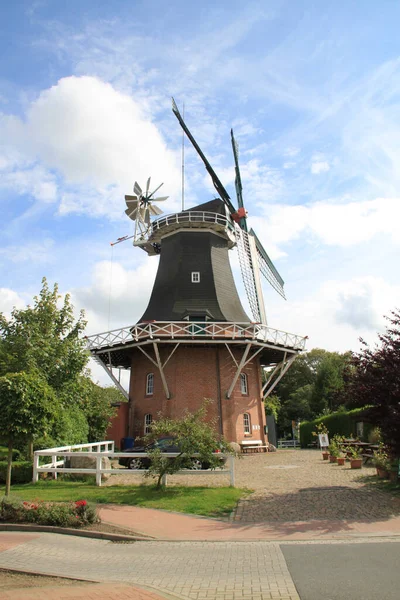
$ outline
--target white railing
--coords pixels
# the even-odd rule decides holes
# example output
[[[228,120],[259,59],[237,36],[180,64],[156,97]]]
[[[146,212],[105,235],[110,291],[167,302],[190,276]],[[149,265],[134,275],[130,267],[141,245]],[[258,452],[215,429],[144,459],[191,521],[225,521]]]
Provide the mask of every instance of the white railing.
[[[96,475],[96,485],[101,486],[102,474],[122,475],[131,474],[143,474],[148,469],[110,469],[103,467],[103,458],[118,459],[122,457],[127,458],[145,458],[149,453],[141,452],[114,452],[114,441],[107,441],[90,444],[86,444],[53,448],[37,451],[34,452],[33,473],[33,484],[38,481],[40,473],[51,473],[56,480],[58,472],[62,474],[68,473],[92,475]],[[231,487],[235,487],[234,456],[218,453],[217,456],[227,458],[228,468],[218,468],[214,470],[196,470],[186,469],[178,472],[175,474],[204,475],[225,475],[229,474]],[[95,458],[97,465],[93,468],[84,468],[80,467],[76,468],[66,467],[67,458],[78,455]],[[40,465],[40,457],[51,457],[51,462]],[[163,453],[163,456],[170,458],[176,457],[180,453]],[[167,474],[163,478],[163,485],[167,485]]]
[[[263,343],[276,345],[300,351],[304,350],[307,337],[297,335],[271,328],[265,325],[254,323],[210,322],[169,321],[165,322],[157,321],[158,322],[142,323],[128,327],[113,330],[86,337],[88,348],[93,350],[142,341],[146,339],[163,338],[175,339],[186,338],[209,338],[241,339],[252,340]]]
[[[297,440],[278,440],[278,449],[281,448],[295,448],[301,445],[300,444]]]
[[[234,227],[231,221],[224,215],[212,212],[200,211],[189,211],[187,212],[177,213],[163,217],[152,222],[151,225],[151,230],[150,237],[156,235],[159,230],[172,225],[180,224],[186,224],[190,226],[215,225],[219,225],[234,232]]]

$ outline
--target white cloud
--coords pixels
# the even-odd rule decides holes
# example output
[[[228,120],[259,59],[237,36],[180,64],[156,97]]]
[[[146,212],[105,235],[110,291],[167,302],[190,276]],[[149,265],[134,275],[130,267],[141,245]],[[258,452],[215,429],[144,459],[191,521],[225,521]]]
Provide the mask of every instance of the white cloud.
[[[158,183],[164,182],[166,192],[173,198],[179,189],[180,177],[175,154],[168,149],[157,128],[146,116],[139,103],[129,96],[115,90],[112,86],[93,77],[72,77],[63,78],[54,86],[42,92],[28,108],[25,121],[12,116],[2,118],[0,129],[3,139],[9,139],[10,152],[16,149],[28,165],[21,169],[21,158],[3,178],[2,185],[12,188],[18,193],[30,193],[40,201],[54,201],[56,197],[55,171],[63,178],[61,213],[72,212],[84,212],[107,215],[113,212],[122,213],[121,196],[131,191],[135,179],[143,184],[151,174]],[[42,163],[32,165],[38,158]]]
[[[318,174],[329,171],[330,169],[329,163],[326,161],[316,161],[312,163],[311,168],[311,172],[314,174]]]
[[[400,286],[389,284],[379,277],[357,277],[352,279],[342,280],[327,280],[319,286],[313,286],[312,294],[307,294],[302,300],[285,303],[273,301],[269,307],[269,323],[274,327],[302,335],[308,335],[307,350],[317,347],[321,347],[329,350],[343,352],[349,350],[356,351],[360,349],[360,336],[372,345],[377,339],[377,333],[384,332],[387,322],[383,315],[388,315],[398,304],[398,299],[400,295]]]
[[[301,235],[312,234],[314,240],[318,240],[323,243],[332,246],[350,247],[370,240],[375,236],[381,234],[391,237],[395,244],[399,244],[400,198],[379,198],[375,200],[343,203],[321,202],[306,206],[269,205],[263,210],[269,217],[251,217],[251,223],[258,235],[265,243],[267,251],[274,257],[284,254],[279,246],[296,239]],[[311,242],[310,235],[305,235],[306,239]]]
[[[9,318],[11,312],[14,307],[19,308],[24,308],[25,303],[21,296],[13,290],[6,288],[0,288],[0,313],[3,313]]]
[[[55,243],[53,239],[47,238],[41,241],[15,245],[10,245],[0,249],[0,258],[3,258],[9,262],[16,263],[20,263],[35,264],[39,263],[43,264],[53,262],[53,251]]]
[[[75,288],[72,293],[75,305],[84,307],[88,323],[87,331],[89,335],[106,330],[131,325],[138,321],[145,310],[149,300],[158,264],[157,258],[145,256],[143,261],[136,269],[127,269],[118,262],[102,261],[96,263],[92,272],[91,283],[88,287]],[[136,254],[142,251],[135,249]]]

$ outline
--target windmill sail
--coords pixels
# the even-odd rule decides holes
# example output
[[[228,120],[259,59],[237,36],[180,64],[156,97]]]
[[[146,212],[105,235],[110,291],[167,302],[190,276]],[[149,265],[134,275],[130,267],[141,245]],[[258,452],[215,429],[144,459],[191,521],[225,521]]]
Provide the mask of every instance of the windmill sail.
[[[239,166],[239,150],[238,145],[234,137],[233,131],[231,128],[231,140],[233,153],[234,157],[235,167],[235,186],[238,204],[239,209],[244,207],[242,192],[242,187],[240,171]],[[246,219],[242,218],[240,221],[240,227],[247,232],[247,226]]]
[[[180,124],[182,128],[191,142],[193,146],[202,160],[206,168],[211,177],[214,186],[220,197],[225,203],[228,207],[231,213],[237,212],[232,203],[229,195],[213,169],[197,143],[186,125],[179,111],[174,99],[172,97],[172,109]]]
[[[254,237],[257,253],[259,268],[262,274],[274,289],[286,300],[284,289],[284,282],[262,245],[252,228],[249,233]]]
[[[246,293],[254,320],[261,323],[266,324],[266,317],[262,291],[260,277],[259,266],[255,241],[253,237],[239,227],[235,225],[235,233],[242,277]]]

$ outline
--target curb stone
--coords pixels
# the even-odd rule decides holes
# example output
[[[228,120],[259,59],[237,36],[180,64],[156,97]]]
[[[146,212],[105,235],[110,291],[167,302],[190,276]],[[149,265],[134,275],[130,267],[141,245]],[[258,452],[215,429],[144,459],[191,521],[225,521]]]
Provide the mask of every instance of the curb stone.
[[[2,523],[0,526],[0,531],[29,532],[52,533],[81,537],[85,537],[97,539],[103,539],[111,541],[154,541],[157,539],[149,536],[118,534],[109,533],[60,527],[28,524],[6,524]]]

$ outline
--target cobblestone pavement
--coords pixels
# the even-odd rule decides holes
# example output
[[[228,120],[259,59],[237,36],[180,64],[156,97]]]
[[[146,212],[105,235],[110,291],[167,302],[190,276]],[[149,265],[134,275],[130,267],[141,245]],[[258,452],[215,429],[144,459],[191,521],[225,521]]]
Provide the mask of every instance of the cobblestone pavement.
[[[400,515],[400,499],[366,485],[365,478],[376,473],[373,467],[364,467],[360,470],[351,470],[349,463],[342,467],[322,460],[322,454],[316,450],[281,450],[274,453],[261,453],[244,455],[235,461],[236,486],[254,489],[255,493],[240,502],[232,520],[242,522],[281,522],[319,520],[355,520],[362,521],[381,520]],[[168,485],[193,485],[210,486],[229,485],[228,476],[208,474],[195,476],[185,475],[168,476]],[[128,474],[112,476],[105,485],[143,483],[143,475],[132,475]]]
[[[235,543],[213,542],[142,542],[130,544],[117,544],[107,541],[52,534],[42,534],[36,538],[0,553],[0,567],[34,571],[38,573],[89,579],[101,582],[125,584],[136,584],[180,598],[195,600],[275,600],[300,600],[286,565],[284,557],[278,544],[265,542],[239,542]]]

